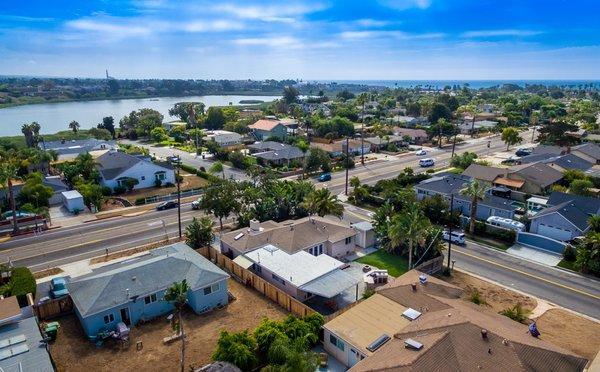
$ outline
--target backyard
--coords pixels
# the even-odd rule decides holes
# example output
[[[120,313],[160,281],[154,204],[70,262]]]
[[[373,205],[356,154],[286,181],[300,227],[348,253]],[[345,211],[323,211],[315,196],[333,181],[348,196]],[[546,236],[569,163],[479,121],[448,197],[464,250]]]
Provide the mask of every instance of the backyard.
[[[403,257],[389,253],[383,249],[380,249],[372,253],[362,257],[355,261],[360,263],[376,267],[379,269],[387,270],[389,275],[396,277],[400,276],[408,270],[408,264],[407,260]]]
[[[161,341],[174,333],[166,317],[161,317],[143,325],[132,327],[130,347],[122,350],[118,342],[110,342],[101,347],[97,347],[87,339],[75,315],[71,315],[58,319],[61,325],[57,339],[51,346],[50,350],[59,371],[158,371],[175,370],[179,369],[180,341],[166,345]],[[197,368],[209,363],[221,330],[237,331],[256,328],[263,317],[271,319],[280,319],[287,315],[284,310],[254,290],[245,287],[234,280],[229,280],[229,291],[237,298],[225,308],[202,315],[196,315],[191,312],[185,313],[184,326],[186,330],[186,366],[193,366]],[[143,349],[136,350],[136,341],[143,341]]]

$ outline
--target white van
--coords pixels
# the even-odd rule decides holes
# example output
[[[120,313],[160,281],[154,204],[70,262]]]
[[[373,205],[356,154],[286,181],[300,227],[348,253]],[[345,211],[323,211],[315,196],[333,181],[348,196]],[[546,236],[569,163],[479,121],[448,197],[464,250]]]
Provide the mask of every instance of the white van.
[[[420,159],[419,164],[422,167],[427,167],[434,166],[435,164],[435,162],[433,158],[423,158],[425,159]]]
[[[459,231],[453,231],[450,235],[449,231],[445,230],[442,235],[442,238],[447,241],[449,241],[449,240],[453,243],[462,245],[466,243],[465,238],[465,234]]]
[[[486,220],[487,224],[498,227],[512,230],[517,231],[525,231],[525,226],[523,223],[510,219],[497,216],[491,216]]]

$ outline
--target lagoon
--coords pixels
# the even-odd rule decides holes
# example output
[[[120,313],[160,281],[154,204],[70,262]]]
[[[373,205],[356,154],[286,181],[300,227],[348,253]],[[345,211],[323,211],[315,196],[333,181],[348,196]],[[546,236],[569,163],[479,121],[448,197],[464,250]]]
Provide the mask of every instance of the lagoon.
[[[82,129],[88,129],[96,126],[106,116],[114,116],[116,127],[120,119],[131,112],[141,108],[152,108],[164,115],[165,121],[175,119],[168,114],[168,110],[177,102],[203,102],[207,107],[214,106],[238,105],[241,100],[259,100],[267,102],[280,98],[280,96],[219,95],[208,95],[204,96],[169,97],[149,98],[66,102],[18,106],[0,109],[0,136],[10,136],[21,135],[21,125],[37,120],[41,127],[41,133],[46,134],[69,129],[68,125],[72,120],[78,121]]]

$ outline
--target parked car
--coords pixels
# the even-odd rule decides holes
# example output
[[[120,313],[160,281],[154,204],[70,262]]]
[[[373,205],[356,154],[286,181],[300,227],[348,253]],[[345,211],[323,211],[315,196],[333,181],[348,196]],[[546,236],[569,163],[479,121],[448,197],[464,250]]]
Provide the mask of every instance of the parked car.
[[[422,167],[427,167],[434,166],[435,164],[435,162],[433,158],[424,158],[426,159],[422,159],[419,161],[419,165]]]
[[[165,210],[175,208],[179,205],[178,204],[176,201],[167,201],[160,204],[156,207],[156,210],[160,211],[161,210]]]
[[[525,156],[531,155],[531,154],[533,150],[530,148],[519,148],[515,153],[515,155],[522,157]]]
[[[451,234],[447,230],[443,232],[442,237],[444,240],[449,241],[449,240],[453,243],[462,245],[466,243],[465,238],[465,234],[459,231],[454,231],[453,230]]]
[[[57,278],[53,278],[50,283],[50,288],[51,286],[50,293],[52,298],[58,298],[69,294],[68,290],[66,287],[66,281],[63,277],[59,277]]]
[[[320,182],[324,182],[332,180],[330,179],[332,178],[330,173],[324,173],[318,177],[318,181]]]
[[[198,200],[193,201],[191,204],[192,209],[194,210],[198,210],[200,206],[200,199],[196,199]]]
[[[27,217],[34,217],[35,215],[36,214],[20,211],[16,211],[16,213],[17,219]],[[2,213],[2,219],[6,219],[11,220],[13,217],[13,213],[12,211],[9,211]]]
[[[521,231],[525,231],[525,225],[521,222],[510,219],[497,216],[491,216],[486,220],[487,224],[498,227],[506,229],[513,230],[517,232]]]
[[[418,156],[423,156],[427,154],[426,150],[422,149],[418,151],[415,154]]]

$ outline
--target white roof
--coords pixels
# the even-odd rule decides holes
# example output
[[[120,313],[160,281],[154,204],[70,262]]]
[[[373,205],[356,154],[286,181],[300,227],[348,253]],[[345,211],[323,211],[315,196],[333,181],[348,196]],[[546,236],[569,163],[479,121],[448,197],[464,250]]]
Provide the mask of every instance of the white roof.
[[[535,197],[535,196],[528,199],[527,198],[527,202],[528,202],[545,205],[547,204],[548,200],[547,198],[539,197]]]
[[[329,273],[343,266],[344,263],[325,254],[314,256],[305,251],[300,251],[293,254],[290,254],[270,244],[245,254],[246,257],[274,274],[298,287]]]
[[[83,196],[76,190],[73,190],[69,191],[65,191],[61,193],[66,199],[74,199],[83,198]]]
[[[352,225],[356,230],[363,231],[369,231],[373,229],[373,227],[371,223],[367,221],[361,221],[363,222],[359,222]]]

